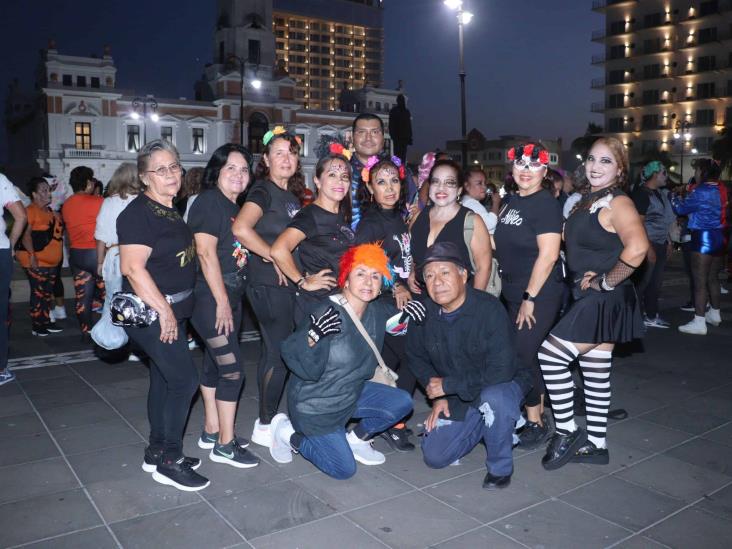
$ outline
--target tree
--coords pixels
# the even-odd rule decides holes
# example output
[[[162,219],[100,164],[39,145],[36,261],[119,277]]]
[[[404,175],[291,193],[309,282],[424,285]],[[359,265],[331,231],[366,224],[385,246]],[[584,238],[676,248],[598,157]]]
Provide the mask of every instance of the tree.
[[[592,144],[600,135],[603,131],[603,127],[591,122],[588,125],[584,135],[573,140],[571,144],[571,150],[574,155],[580,155],[584,159],[585,159]]]

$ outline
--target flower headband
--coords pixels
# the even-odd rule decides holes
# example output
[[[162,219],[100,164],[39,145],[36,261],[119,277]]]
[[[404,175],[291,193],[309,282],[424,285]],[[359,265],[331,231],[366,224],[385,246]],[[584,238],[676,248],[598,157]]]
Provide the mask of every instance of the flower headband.
[[[361,178],[364,183],[370,183],[370,171],[376,164],[382,160],[382,159],[375,155],[368,158],[368,160],[361,172]],[[399,180],[404,180],[406,176],[405,168],[398,156],[392,156],[389,160],[397,167]]]
[[[276,136],[285,135],[283,136],[289,137],[289,136],[293,137],[300,147],[303,145],[299,136],[294,136],[287,131],[283,126],[275,126],[274,130],[269,130],[264,136],[262,141],[265,146]]]
[[[514,147],[508,150],[507,156],[510,161],[517,162],[524,157],[528,157],[531,161],[540,163],[546,167],[549,163],[549,154],[547,150],[542,148],[537,147],[532,143]]]
[[[328,150],[330,154],[344,156],[347,160],[351,161],[352,152],[340,143],[334,142],[329,144]]]

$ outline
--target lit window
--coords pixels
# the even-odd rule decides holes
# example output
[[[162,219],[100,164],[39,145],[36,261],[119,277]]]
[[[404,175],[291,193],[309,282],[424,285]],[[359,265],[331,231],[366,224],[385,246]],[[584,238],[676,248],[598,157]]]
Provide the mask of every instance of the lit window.
[[[76,149],[91,149],[91,123],[83,122],[76,122],[75,125],[75,145]]]
[[[164,140],[168,141],[169,143],[173,144],[173,128],[170,126],[162,126],[161,129],[161,139]]]

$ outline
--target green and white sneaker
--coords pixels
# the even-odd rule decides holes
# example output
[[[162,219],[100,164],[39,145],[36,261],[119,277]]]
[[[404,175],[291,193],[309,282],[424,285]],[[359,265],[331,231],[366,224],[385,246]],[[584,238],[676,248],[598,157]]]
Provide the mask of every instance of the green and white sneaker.
[[[197,443],[200,449],[213,449],[218,441],[219,432],[212,433],[208,433],[204,429]],[[251,442],[249,440],[243,437],[235,436],[235,439],[241,448],[247,448]]]
[[[235,440],[233,440],[225,445],[216,443],[209,456],[212,461],[227,464],[239,468],[251,468],[259,465],[260,459],[254,454],[238,445]]]

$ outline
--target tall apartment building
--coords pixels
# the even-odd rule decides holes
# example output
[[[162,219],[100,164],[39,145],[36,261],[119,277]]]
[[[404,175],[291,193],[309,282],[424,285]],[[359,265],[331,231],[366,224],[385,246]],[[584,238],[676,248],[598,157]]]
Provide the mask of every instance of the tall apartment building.
[[[592,111],[604,114],[604,131],[621,139],[627,146],[632,157],[639,157],[651,150],[667,151],[676,162],[682,159],[685,173],[691,173],[688,166],[695,155],[709,155],[712,143],[725,125],[732,124],[732,0],[594,0],[592,10],[605,14],[605,28],[594,32],[591,39],[604,45],[606,52],[592,57],[592,64],[603,67],[606,76],[592,81],[592,88],[604,90],[604,102],[592,104]]]
[[[381,0],[273,0],[273,28],[276,40],[276,54],[278,63],[285,68],[296,82],[296,98],[306,109],[325,110],[337,110],[340,90],[381,86],[383,71],[383,30]]]

